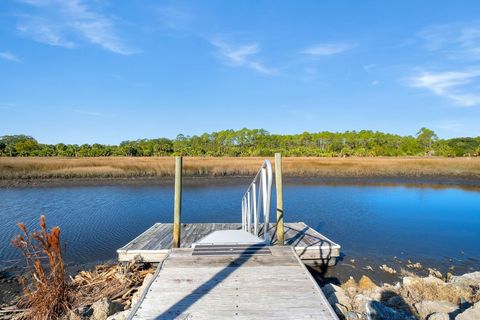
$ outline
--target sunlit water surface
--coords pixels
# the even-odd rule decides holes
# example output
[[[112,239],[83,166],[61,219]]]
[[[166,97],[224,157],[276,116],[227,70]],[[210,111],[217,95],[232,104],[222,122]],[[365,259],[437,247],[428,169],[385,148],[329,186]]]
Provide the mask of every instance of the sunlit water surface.
[[[459,188],[419,188],[402,186],[328,185],[295,183],[284,186],[285,221],[303,221],[341,245],[345,257],[386,257],[401,256],[416,259],[442,260],[447,259],[469,259],[475,262],[480,260],[480,192],[463,190]],[[46,214],[48,226],[58,225],[61,229],[63,239],[67,245],[67,261],[74,263],[85,263],[116,258],[116,249],[125,244],[156,222],[173,222],[173,187],[167,186],[98,186],[94,187],[65,187],[0,189],[0,266],[6,266],[19,258],[19,254],[10,244],[11,239],[18,233],[17,222],[25,222],[29,230],[37,227],[39,214]],[[184,188],[182,222],[241,222],[240,199],[246,187],[243,183],[222,184],[214,186],[216,180],[209,180],[206,184]]]

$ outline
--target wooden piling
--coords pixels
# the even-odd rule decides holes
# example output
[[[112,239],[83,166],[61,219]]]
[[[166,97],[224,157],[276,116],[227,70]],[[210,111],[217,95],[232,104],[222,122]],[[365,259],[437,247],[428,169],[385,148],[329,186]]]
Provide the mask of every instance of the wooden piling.
[[[283,198],[283,192],[282,169],[282,158],[280,153],[275,153],[275,170],[276,192],[276,202],[277,224],[277,231],[276,229],[277,237],[277,245],[284,246],[284,221]]]
[[[182,191],[182,157],[177,156],[175,160],[176,160],[175,165],[175,182],[174,205],[174,216],[173,237],[173,241],[172,248],[180,248],[181,219],[181,213]]]

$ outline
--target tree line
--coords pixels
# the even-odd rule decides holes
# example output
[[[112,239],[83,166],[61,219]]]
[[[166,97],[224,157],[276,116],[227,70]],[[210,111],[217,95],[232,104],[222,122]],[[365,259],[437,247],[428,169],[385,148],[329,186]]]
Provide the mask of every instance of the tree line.
[[[42,144],[32,137],[25,135],[7,135],[0,137],[0,156],[9,157],[24,157],[33,156],[48,157],[52,156],[69,157],[130,156],[170,156],[174,155],[191,156],[232,156],[236,157],[251,156],[271,156],[276,152],[280,152],[285,156],[309,156],[332,157],[359,156],[440,156],[452,157],[471,156],[480,156],[480,137],[470,137],[446,139],[439,139],[433,130],[422,128],[413,136],[404,136],[367,130],[339,132],[335,133],[326,131],[315,133],[306,132],[299,134],[271,134],[267,131],[262,129],[243,129],[239,130],[226,130],[199,135],[187,136],[180,134],[174,139],[163,138],[151,139],[142,139],[131,141],[123,141],[119,145],[91,144]]]

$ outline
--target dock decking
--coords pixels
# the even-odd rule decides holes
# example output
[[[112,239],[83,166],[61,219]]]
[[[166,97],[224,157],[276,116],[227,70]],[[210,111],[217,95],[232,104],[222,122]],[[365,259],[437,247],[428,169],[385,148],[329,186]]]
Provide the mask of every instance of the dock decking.
[[[153,279],[139,302],[132,310],[129,319],[139,320],[148,319],[189,319],[193,320],[214,319],[338,319],[319,287],[299,258],[293,247],[287,246],[245,246],[245,253],[218,254],[213,247],[211,254],[194,255],[196,249],[186,248],[172,249],[157,270]],[[156,229],[160,228],[166,225],[159,225]],[[198,227],[203,225],[193,225]]]
[[[293,247],[300,258],[304,263],[312,265],[321,265],[334,264],[340,253],[340,246],[313,229],[302,222],[296,222],[294,223],[285,223],[285,245]],[[118,260],[122,262],[130,261],[136,259],[140,259],[146,262],[161,262],[172,247],[173,233],[173,223],[156,223],[136,238],[121,248],[117,250]],[[187,224],[182,224],[180,248],[190,248],[193,243],[196,242],[214,231],[223,230],[241,230],[241,223],[191,223]],[[272,245],[275,245],[277,240],[275,232],[276,228],[276,224],[270,224],[269,232],[272,240]],[[263,233],[263,224],[260,233],[260,237]]]

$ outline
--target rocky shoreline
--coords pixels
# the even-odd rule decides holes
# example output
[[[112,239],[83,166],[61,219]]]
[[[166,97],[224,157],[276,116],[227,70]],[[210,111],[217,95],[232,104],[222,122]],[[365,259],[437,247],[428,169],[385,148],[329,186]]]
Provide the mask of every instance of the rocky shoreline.
[[[332,284],[327,284],[321,288],[340,319],[350,320],[357,319],[389,319],[393,320],[408,319],[435,320],[469,320],[480,319],[480,273],[479,271],[456,276],[448,274],[444,280],[433,275],[427,277],[405,276],[402,281],[394,284],[385,284],[381,286],[376,285],[369,277],[363,276],[357,281],[351,278],[339,286]]]
[[[429,269],[430,276],[420,277],[409,271],[402,270],[399,282],[378,284],[364,274],[356,278],[352,277],[340,284],[323,283],[322,289],[328,301],[340,319],[354,320],[388,319],[392,320],[409,319],[434,320],[467,320],[480,319],[480,271],[456,275],[447,272],[445,276],[435,269]],[[126,320],[133,307],[140,299],[142,293],[148,286],[154,272],[155,268],[139,265],[126,271],[124,266],[114,264],[109,266],[102,265],[91,271],[82,271],[70,278],[75,292],[77,292],[76,303],[65,319],[70,320]],[[0,306],[0,319],[21,319],[22,311],[18,303],[20,292],[17,293],[17,304]],[[386,274],[397,272],[385,264],[378,267]],[[412,263],[410,267],[414,270],[422,268],[420,264]],[[8,281],[16,281],[10,277]]]

